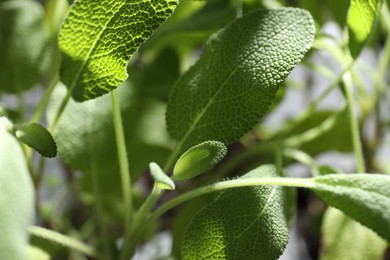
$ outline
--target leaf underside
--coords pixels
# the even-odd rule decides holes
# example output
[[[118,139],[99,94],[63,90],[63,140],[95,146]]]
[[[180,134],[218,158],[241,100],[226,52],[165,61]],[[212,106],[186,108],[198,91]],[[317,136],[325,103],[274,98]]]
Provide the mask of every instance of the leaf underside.
[[[279,86],[308,50],[313,42],[315,30],[312,18],[309,13],[301,9],[287,8],[256,11],[238,19],[212,36],[206,45],[198,62],[185,73],[176,83],[171,94],[167,110],[167,125],[171,136],[178,140],[182,151],[192,146],[207,140],[217,140],[227,144],[232,143],[255,126],[266,112],[273,101]]]
[[[284,213],[283,198],[283,188],[276,186],[258,186],[256,187],[248,187],[234,188],[221,192],[217,198],[198,213],[197,213],[185,232],[182,248],[182,259],[277,259],[283,251],[288,241],[288,230]],[[277,176],[275,167],[271,166],[262,166],[246,174],[241,178],[252,178]]]
[[[378,174],[344,174],[342,175],[339,174],[335,175],[328,175],[315,178],[315,186],[313,189],[320,198],[330,205],[339,209],[352,218],[376,232],[381,237],[390,242],[390,176]]]
[[[99,1],[91,0],[79,0],[73,4],[66,19],[63,24],[58,39],[60,49],[63,56],[60,73],[61,78],[67,87],[71,89],[73,98],[77,101],[82,101],[95,98],[109,92],[122,84],[127,77],[126,68],[129,59],[137,49],[152,33],[158,26],[170,16],[177,4],[177,0],[103,0]]]

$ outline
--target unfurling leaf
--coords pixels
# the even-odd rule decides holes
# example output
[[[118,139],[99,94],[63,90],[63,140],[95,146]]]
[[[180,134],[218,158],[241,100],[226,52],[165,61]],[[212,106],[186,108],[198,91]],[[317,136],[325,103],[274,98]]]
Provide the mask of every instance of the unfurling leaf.
[[[149,168],[152,176],[158,186],[163,189],[173,190],[175,189],[175,185],[173,181],[165,174],[158,164],[157,164],[153,162],[149,164]]]
[[[390,242],[390,175],[372,174],[335,174],[314,178],[314,187],[312,188],[318,196],[328,204],[339,209],[355,220],[368,227],[385,239]]]
[[[56,156],[57,152],[57,147],[55,142],[52,136],[48,130],[39,124],[35,123],[30,123],[19,127],[16,131],[16,137],[22,142],[35,150],[43,156],[51,158]]]
[[[181,153],[192,146],[208,140],[217,140],[227,144],[234,142],[254,127],[268,110],[274,99],[279,86],[311,47],[314,38],[315,30],[313,20],[308,12],[300,9],[289,8],[255,11],[235,21],[212,36],[206,45],[198,62],[179,78],[172,90],[167,110],[167,124],[170,135],[177,140]]]
[[[198,213],[195,216],[185,233],[182,248],[182,259],[189,259],[265,259],[269,260],[276,259],[281,255],[287,243],[288,237],[288,230],[286,222],[286,217],[284,213],[283,192],[283,188],[278,186],[257,186],[253,187],[246,187],[234,188],[224,191],[213,201]],[[254,178],[278,176],[275,167],[271,166],[262,166],[245,175],[241,178]]]
[[[180,157],[175,166],[173,172],[172,178],[176,180],[181,180],[190,179],[195,177],[210,169],[215,166],[218,162],[224,158],[227,152],[227,148],[223,143],[216,141],[207,141],[195,146],[194,146],[188,150]]]
[[[126,68],[128,61],[137,49],[152,33],[157,27],[171,15],[177,4],[177,0],[121,0],[117,1],[107,0],[96,1],[92,0],[79,0],[74,2],[65,21],[62,26],[59,36],[59,47],[63,55],[60,75],[62,80],[72,91],[73,98],[77,101],[82,101],[95,98],[111,91],[124,82],[127,77]]]

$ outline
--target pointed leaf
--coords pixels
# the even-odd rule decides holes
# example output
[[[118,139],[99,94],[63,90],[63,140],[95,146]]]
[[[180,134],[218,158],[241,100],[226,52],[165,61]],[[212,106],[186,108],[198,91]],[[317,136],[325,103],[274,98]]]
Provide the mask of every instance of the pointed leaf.
[[[28,233],[27,228],[32,219],[34,200],[33,186],[29,174],[26,161],[23,153],[18,142],[8,131],[0,117],[0,213],[0,259],[29,259],[27,255],[28,237]]]
[[[313,189],[320,198],[330,205],[339,209],[352,218],[364,225],[370,228],[390,243],[390,175],[372,174],[334,174],[314,178],[315,185]]]
[[[190,179],[195,177],[210,169],[215,166],[218,162],[224,158],[227,152],[227,148],[223,143],[216,141],[207,141],[192,147],[188,150],[180,157],[175,166],[173,172],[172,178],[175,180],[181,180]]]
[[[273,259],[277,259],[282,253],[287,243],[288,237],[288,230],[284,213],[283,198],[283,188],[276,186],[259,186],[255,187],[248,187],[234,188],[224,191],[212,202],[197,214],[185,232],[182,249],[182,255],[183,259]],[[241,178],[252,178],[277,176],[275,167],[271,166],[261,166]]]
[[[337,209],[329,207],[326,212],[322,224],[322,236],[323,246],[321,260],[348,259],[360,260],[377,259],[385,259],[384,254],[387,246],[386,242],[371,230],[360,224],[347,216]]]
[[[363,47],[369,37],[375,26],[380,13],[381,5],[382,7],[383,0],[351,0],[351,4],[347,21],[349,32],[349,46],[351,53],[354,58],[357,58]]]
[[[22,142],[35,150],[43,156],[51,158],[56,156],[57,152],[57,147],[55,142],[52,136],[48,130],[39,124],[35,123],[30,123],[32,124],[27,124],[22,126],[17,129],[16,134],[17,138]]]
[[[165,174],[158,164],[157,164],[153,162],[149,164],[149,168],[152,176],[156,183],[163,189],[173,190],[175,189],[175,185],[173,181]]]
[[[196,64],[185,73],[176,83],[171,94],[167,110],[167,124],[170,134],[179,141],[180,150],[184,151],[194,145],[207,140],[217,140],[227,144],[232,143],[254,127],[268,110],[274,99],[279,86],[295,66],[299,62],[310,47],[313,41],[315,30],[312,18],[308,12],[300,9],[288,8],[256,11],[236,20],[222,30],[213,35],[205,47],[202,55]]]
[[[78,101],[82,101],[95,98],[111,91],[124,82],[127,77],[126,66],[130,58],[137,49],[165,19],[169,17],[177,4],[177,0],[121,0],[117,1],[107,0],[96,1],[92,0],[81,0],[74,2],[65,21],[62,26],[59,37],[59,47],[63,55],[61,71],[61,79],[72,91],[73,98]]]

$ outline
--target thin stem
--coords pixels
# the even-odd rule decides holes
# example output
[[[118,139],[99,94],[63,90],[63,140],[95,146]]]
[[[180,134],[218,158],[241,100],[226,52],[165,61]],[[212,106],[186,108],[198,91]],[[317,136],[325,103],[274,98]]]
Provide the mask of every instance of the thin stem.
[[[214,184],[199,188],[183,194],[169,201],[163,205],[157,210],[150,215],[149,220],[154,220],[155,219],[170,209],[184,202],[199,196],[207,194],[216,191],[232,188],[251,186],[266,185],[277,185],[289,187],[297,187],[310,188],[314,187],[314,182],[312,179],[304,178],[295,178],[273,177],[267,178],[258,178],[238,179],[226,181],[219,182]]]
[[[50,131],[52,134],[54,130],[58,123],[60,118],[66,107],[71,97],[72,92],[71,89],[67,89],[67,93],[66,95],[62,101],[53,121],[50,127]]]
[[[131,184],[131,180],[127,155],[125,137],[124,138],[123,126],[118,95],[117,90],[113,90],[111,93],[113,110],[114,124],[118,155],[120,172],[122,188],[124,203],[124,230],[125,228],[124,236],[124,240],[122,249],[121,254],[121,259],[128,259],[125,253],[129,250],[130,244],[130,226],[132,215],[132,203]]]
[[[313,177],[314,176],[315,177],[320,175],[317,162],[308,154],[302,151],[295,149],[287,148],[283,150],[283,155],[287,157],[289,157],[310,167],[310,169]]]
[[[241,18],[243,15],[243,1],[241,0],[236,0],[236,18]]]
[[[59,80],[58,74],[56,74],[50,81],[47,88],[44,93],[36,109],[35,110],[33,115],[31,119],[30,118],[30,123],[35,122],[39,122],[41,118],[50,99],[51,95],[57,84]]]
[[[357,114],[355,108],[355,100],[353,94],[351,74],[349,71],[348,73],[344,74],[343,79],[343,85],[346,95],[348,109],[349,113],[349,117],[351,128],[351,132],[354,151],[356,159],[357,167],[357,171],[360,173],[364,173],[365,171],[364,159],[362,150],[362,146],[360,137],[358,119]]]
[[[309,117],[316,109],[323,99],[335,89],[342,81],[344,74],[350,70],[354,63],[354,61],[350,62],[336,80],[334,80],[320,96],[307,107],[307,109],[295,118],[294,121],[288,123],[283,126],[280,131],[274,134],[271,138],[282,135],[289,132],[289,131]]]
[[[99,258],[99,254],[95,250],[95,249],[84,243],[80,241],[70,237],[51,230],[36,226],[30,226],[28,229],[29,231],[32,235],[46,239],[62,245],[89,256]]]
[[[109,243],[108,231],[106,226],[104,222],[104,217],[103,213],[104,213],[102,205],[102,201],[97,174],[95,162],[95,160],[91,160],[91,164],[90,162],[92,173],[91,171],[92,180],[93,194],[94,192],[95,202],[96,218],[100,231],[100,235],[103,246],[104,253],[105,255],[105,259],[113,259],[112,256]],[[95,142],[91,142],[92,144]]]

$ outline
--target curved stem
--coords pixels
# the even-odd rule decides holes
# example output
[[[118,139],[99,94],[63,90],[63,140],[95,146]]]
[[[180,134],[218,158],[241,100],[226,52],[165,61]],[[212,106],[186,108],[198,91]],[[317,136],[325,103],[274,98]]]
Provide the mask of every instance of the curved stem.
[[[92,257],[99,258],[99,254],[95,250],[95,249],[84,243],[80,241],[62,234],[58,233],[57,232],[40,227],[36,226],[31,226],[27,229],[32,235],[46,239],[62,245],[84,254]]]
[[[349,117],[351,128],[351,132],[354,151],[356,159],[357,166],[357,170],[359,173],[363,173],[366,171],[365,168],[364,159],[362,150],[362,146],[360,138],[358,119],[357,114],[355,108],[355,100],[353,94],[352,82],[350,73],[346,73],[343,77],[343,84],[346,95],[348,109],[349,113]]]
[[[251,186],[266,185],[277,185],[289,187],[297,187],[310,188],[314,187],[314,180],[307,178],[296,178],[274,177],[269,177],[265,178],[256,178],[238,179],[226,181],[219,182],[214,184],[199,188],[183,194],[169,201],[163,205],[149,216],[150,221],[155,219],[170,209],[184,202],[199,196],[207,194],[216,191],[232,188]]]

